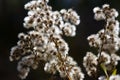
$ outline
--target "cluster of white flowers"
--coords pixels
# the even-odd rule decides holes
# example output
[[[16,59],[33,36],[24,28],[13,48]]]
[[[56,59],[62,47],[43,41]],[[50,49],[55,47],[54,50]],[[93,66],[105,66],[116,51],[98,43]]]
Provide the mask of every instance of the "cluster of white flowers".
[[[62,37],[63,36],[70,36],[72,37],[76,35],[76,27],[80,22],[80,16],[72,9],[63,9],[59,11],[53,11],[51,6],[48,5],[49,0],[33,0],[29,2],[24,6],[27,11],[28,9],[28,16],[25,17],[23,25],[25,28],[31,30],[26,33],[19,33],[18,38],[20,39],[17,43],[17,45],[11,48],[10,61],[19,60],[18,64],[17,69],[19,72],[19,76],[21,79],[25,79],[30,71],[31,67],[32,69],[36,69],[39,67],[39,63],[43,61],[45,62],[44,71],[53,74],[59,73],[60,77],[64,79],[73,80],[83,80],[85,75],[81,72],[81,68],[77,65],[77,63],[73,58],[69,56],[69,47],[67,43]],[[118,66],[118,61],[120,61],[120,57],[117,53],[117,52],[120,48],[120,43],[119,30],[120,30],[119,26],[119,22],[115,19],[118,15],[118,13],[115,8],[110,8],[109,4],[105,4],[101,7],[103,8],[97,7],[94,8],[93,11],[95,13],[94,18],[99,21],[100,20],[104,20],[106,23],[105,27],[96,34],[94,34],[90,35],[87,39],[91,47],[94,47],[98,49],[97,55],[91,52],[87,52],[85,57],[83,59],[83,66],[84,66],[86,70],[88,75],[93,77],[97,77],[98,80],[120,80],[120,75],[115,72],[114,76],[113,74],[116,69],[117,64]],[[106,76],[101,75],[99,72],[102,68]]]
[[[87,53],[83,60],[83,64],[86,68],[87,74],[90,76],[94,75],[96,72],[96,67],[98,63],[97,60],[97,56],[95,55],[91,52],[87,52]]]
[[[44,70],[47,72],[51,72],[49,73],[56,74],[54,73],[59,72],[60,76],[64,78],[67,76],[68,76],[68,79],[71,80],[83,80],[84,76],[85,75],[81,73],[81,69],[77,66],[76,67],[77,63],[73,60],[73,58],[69,56],[67,56],[64,62],[65,63],[61,62],[58,58],[56,58],[47,63],[46,64],[44,68]]]
[[[48,37],[50,34],[54,34],[53,33],[57,35],[63,35],[63,34],[67,36],[75,36],[75,33],[76,29],[75,25],[78,25],[80,22],[79,17],[75,11],[71,9],[67,10],[63,9],[59,11],[52,11],[52,7],[47,5],[47,2],[49,1],[43,0],[34,0],[30,2],[25,5],[25,9],[30,10],[28,11],[28,15],[29,16],[25,17],[24,21],[25,21],[24,23],[24,27],[27,28],[35,28],[33,29],[39,31],[43,33],[43,32],[47,33]]]
[[[68,55],[69,48],[67,43],[63,40],[62,35],[69,36],[75,36],[76,32],[76,24],[77,26],[80,22],[78,14],[73,10],[71,9],[67,10],[63,9],[60,11],[52,11],[52,7],[47,4],[50,1],[48,0],[32,0],[25,5],[25,9],[29,10],[28,11],[28,16],[24,18],[24,24],[23,22],[24,27],[28,29],[32,29],[32,30],[26,33],[20,33],[18,36],[19,40],[20,39],[17,44],[17,46],[12,47],[10,56],[10,60],[12,61],[17,60],[21,60],[18,62],[18,66],[17,68],[20,74],[19,75],[21,79],[25,79],[28,74],[30,70],[30,67],[34,69],[38,68],[38,65],[41,60],[45,61],[46,63],[44,69],[47,72],[54,74],[57,72],[59,72],[59,73],[62,78],[66,77],[70,79],[68,80],[83,80],[84,76],[84,75],[81,71],[80,67],[78,67],[76,62],[69,56]]]
[[[92,73],[96,74],[94,73],[98,68],[98,66],[96,65],[104,64],[105,67],[108,73],[112,71],[118,63],[119,60],[120,62],[120,56],[119,56],[115,53],[119,50],[120,46],[119,28],[119,22],[116,20],[114,19],[118,16],[118,12],[113,8],[109,8],[111,7],[107,4],[104,4],[101,9],[100,7],[95,7],[93,10],[94,14],[95,12],[94,18],[97,20],[104,20],[106,23],[105,28],[101,30],[96,34],[94,34],[90,35],[87,39],[89,41],[89,45],[92,47],[96,47],[98,49],[98,53],[96,57],[95,55],[91,53],[93,52],[88,52],[84,58],[84,60],[83,64],[86,69],[86,72],[87,70],[89,76],[90,76],[94,75]],[[119,80],[116,78],[110,78],[110,80]],[[99,79],[102,80],[107,80],[105,79]]]
[[[97,17],[97,19],[101,20],[102,19],[97,16],[96,15],[100,15],[98,16],[103,15],[105,15],[105,18],[102,18],[106,21],[106,25],[105,28],[101,30],[96,34],[94,34],[90,36],[87,38],[89,42],[89,45],[93,47],[93,46],[96,47],[100,48],[102,43],[104,43],[103,48],[104,50],[108,50],[108,52],[112,53],[110,52],[115,52],[120,48],[120,44],[119,41],[120,43],[119,32],[119,22],[116,20],[114,19],[118,16],[113,15],[115,16],[111,16],[111,12],[113,14],[114,13],[118,13],[116,10],[112,9],[111,9],[106,5],[107,4],[103,5],[103,8],[99,10],[96,10],[96,7],[94,10],[95,14],[95,20],[96,18]],[[102,14],[99,12],[102,11]]]
[[[118,12],[115,10],[117,9],[111,8],[110,7],[108,4],[105,4],[101,7],[103,8],[97,7],[96,6],[93,10],[93,11],[95,14],[94,18],[97,20],[102,20],[109,19],[107,20],[116,19],[114,18],[118,17]]]
[[[102,50],[101,54],[98,54],[97,57],[94,53],[90,52],[87,52],[86,56],[83,58],[83,66],[84,66],[86,70],[88,75],[91,76],[95,76],[97,72],[97,66],[101,64],[104,64],[105,65],[107,70],[109,71],[113,71],[113,69],[114,69],[117,64],[118,66],[118,60],[119,62],[120,58],[119,56],[115,54],[111,54],[111,56],[107,53],[103,51]]]

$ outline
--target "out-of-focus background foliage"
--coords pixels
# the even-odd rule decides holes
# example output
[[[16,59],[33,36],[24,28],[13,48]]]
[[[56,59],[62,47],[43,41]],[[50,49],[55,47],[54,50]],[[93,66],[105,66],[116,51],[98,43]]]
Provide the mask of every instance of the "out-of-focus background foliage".
[[[0,0],[0,80],[21,80],[17,77],[17,73],[18,73],[16,69],[17,65],[17,62],[12,62],[12,64],[9,60],[9,56],[11,47],[15,45],[18,40],[17,35],[18,33],[27,31],[27,30],[23,28],[23,20],[26,15],[27,17],[27,12],[28,11],[24,10],[24,4],[31,0]],[[102,21],[96,22],[93,17],[94,16],[93,12],[93,8],[96,6],[101,6],[106,3],[111,5],[111,7],[116,8],[120,14],[120,0],[50,0],[49,5],[53,6],[53,10],[59,10],[63,8],[67,9],[70,8],[74,9],[80,16],[81,22],[79,26],[77,26],[77,34],[74,38],[68,37],[64,39],[69,43],[70,49],[69,53],[78,63],[83,69],[82,71],[85,72],[83,67],[82,64],[82,59],[86,52],[94,50],[94,49],[89,48],[89,47],[88,43],[86,39],[90,34],[97,33],[103,26],[104,25]],[[26,80],[48,80],[49,77],[50,79],[50,75],[49,75],[43,71],[43,65],[41,64],[39,68],[36,70],[31,70],[28,77],[27,76]],[[85,80],[90,80],[90,78],[86,76]],[[120,21],[120,17],[116,18]],[[120,66],[117,67],[120,68]],[[58,80],[57,78],[56,80]]]

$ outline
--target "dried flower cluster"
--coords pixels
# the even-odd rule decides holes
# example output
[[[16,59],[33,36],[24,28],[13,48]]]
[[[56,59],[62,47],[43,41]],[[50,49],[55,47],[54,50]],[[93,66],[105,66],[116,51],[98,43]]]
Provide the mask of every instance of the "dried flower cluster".
[[[32,30],[26,33],[20,33],[18,36],[19,40],[16,46],[12,47],[10,57],[10,61],[19,60],[17,70],[19,71],[19,75],[21,79],[25,79],[30,71],[30,68],[37,69],[40,61],[45,61],[45,65],[44,70],[49,73],[54,74],[59,73],[62,78],[67,78],[70,80],[83,80],[84,76],[84,75],[81,71],[80,67],[78,67],[76,62],[74,61],[72,57],[68,56],[68,54],[69,48],[67,43],[63,40],[62,35],[69,36],[75,36],[76,32],[76,24],[77,26],[80,22],[78,14],[74,11],[75,10],[69,9],[67,10],[63,9],[59,11],[52,11],[52,7],[47,4],[50,1],[48,0],[33,0],[25,4],[25,9],[28,10],[28,16],[24,18],[24,27],[28,29],[30,29]]]
[[[19,72],[19,76],[21,79],[25,79],[30,71],[31,67],[33,69],[37,69],[39,66],[39,62],[44,61],[45,62],[44,71],[53,74],[59,73],[60,77],[66,80],[83,80],[85,75],[81,72],[81,68],[77,65],[77,63],[73,58],[69,56],[69,47],[67,43],[62,37],[63,36],[70,36],[72,37],[76,35],[76,26],[79,25],[80,21],[78,14],[72,9],[63,9],[59,11],[53,11],[51,6],[48,5],[49,0],[33,0],[29,2],[24,6],[27,11],[28,9],[28,14],[29,15],[24,18],[24,22],[23,24],[25,28],[30,30],[26,33],[19,33],[18,38],[20,39],[17,43],[17,45],[11,48],[10,61],[12,61],[19,60],[18,64],[17,69]],[[95,20],[100,21],[98,20],[102,20],[106,22],[105,27],[96,34],[94,34],[90,35],[87,39],[89,43],[90,47],[94,47],[98,50],[97,53],[89,52],[87,52],[85,57],[83,59],[83,65],[85,68],[87,73],[90,77],[94,77],[95,80],[120,80],[120,76],[117,72],[116,66],[118,65],[118,61],[120,61],[120,56],[118,55],[118,51],[120,48],[120,40],[119,33],[120,29],[119,27],[119,23],[116,19],[117,16],[118,18],[118,13],[115,8],[110,8],[109,4],[105,4],[101,7],[103,8],[97,7],[93,8],[94,16]],[[100,73],[100,70],[103,70],[104,74],[104,75]]]
[[[105,73],[105,76],[98,75],[97,77],[99,77],[99,80],[120,80],[120,76],[118,75],[112,75],[112,73],[115,73],[116,67],[118,64],[119,59],[120,61],[120,56],[117,55],[119,54],[115,53],[119,50],[120,46],[119,28],[119,22],[116,20],[114,19],[118,16],[118,12],[113,8],[109,8],[111,7],[107,4],[105,4],[101,7],[103,8],[97,7],[96,6],[93,10],[94,14],[95,12],[94,18],[99,21],[100,20],[104,20],[106,23],[105,27],[96,34],[94,34],[90,35],[87,39],[89,41],[89,45],[92,47],[96,47],[98,50],[98,52],[96,56],[95,54],[91,52],[87,52],[86,56],[84,57],[83,64],[86,69],[87,72],[89,76],[92,76],[98,73],[99,66],[100,67],[101,67]]]

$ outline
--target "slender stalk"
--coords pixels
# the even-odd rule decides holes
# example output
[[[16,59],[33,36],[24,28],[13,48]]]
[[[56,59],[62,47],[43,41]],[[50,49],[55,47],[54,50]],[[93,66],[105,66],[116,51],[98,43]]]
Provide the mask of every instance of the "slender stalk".
[[[99,71],[101,63],[102,63],[101,60],[101,54],[103,50],[104,44],[106,41],[104,38],[104,37],[106,33],[106,27],[104,27],[103,39],[102,42],[101,46],[98,51],[99,57],[98,55],[98,59],[97,72],[97,80],[99,76]],[[108,80],[108,77],[107,71],[103,71],[106,73],[104,74],[107,74],[106,76]],[[107,19],[104,21],[107,22]]]
[[[57,46],[58,55],[57,55],[59,59],[62,63],[61,63],[65,68],[66,66],[64,62],[66,61],[67,55],[65,59],[63,59],[61,53],[59,52],[57,42],[54,40],[53,40],[55,44],[56,48]],[[67,75],[67,79],[70,80],[72,80],[69,75],[68,73],[69,72],[65,70]]]

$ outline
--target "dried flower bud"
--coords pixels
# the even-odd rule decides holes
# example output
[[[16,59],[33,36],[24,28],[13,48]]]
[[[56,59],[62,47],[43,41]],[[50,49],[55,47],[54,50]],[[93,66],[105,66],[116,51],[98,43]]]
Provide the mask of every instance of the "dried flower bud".
[[[94,13],[101,12],[101,9],[99,7],[95,7],[93,10]]]

